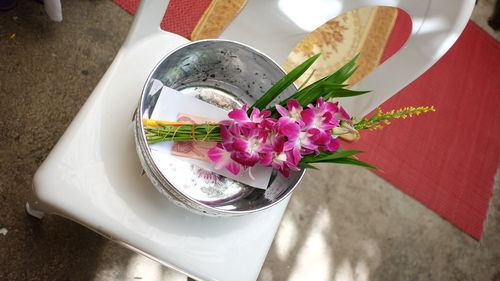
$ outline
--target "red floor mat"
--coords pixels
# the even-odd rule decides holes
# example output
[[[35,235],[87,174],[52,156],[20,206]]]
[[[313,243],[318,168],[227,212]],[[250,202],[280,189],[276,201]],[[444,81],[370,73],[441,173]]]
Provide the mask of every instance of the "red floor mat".
[[[360,158],[381,168],[385,172],[377,174],[440,215],[476,239],[480,239],[492,191],[493,179],[500,160],[500,43],[495,40],[473,23],[469,22],[464,32],[450,51],[427,72],[388,101],[382,105],[382,109],[387,110],[412,105],[434,105],[438,111],[402,121],[397,120],[382,130],[364,132],[361,142],[346,144],[346,148],[359,149],[366,151]],[[162,23],[162,29],[188,37],[211,0],[190,1],[172,0],[168,12]],[[388,43],[383,59],[387,58],[401,46],[406,38],[410,22],[404,17],[399,17]],[[138,0],[112,0],[132,14],[137,7]]]
[[[211,2],[211,0],[199,0],[193,1],[175,0],[171,0],[167,12],[162,21],[161,26],[162,29],[182,36],[189,39],[191,33],[204,12]],[[112,0],[117,4],[131,14],[135,14],[137,7],[138,9],[139,0]]]
[[[381,106],[384,111],[408,106],[434,105],[438,111],[405,120],[397,120],[380,131],[371,131],[363,132],[361,142],[346,144],[346,148],[368,151],[359,158],[375,165],[385,172],[377,174],[440,215],[476,239],[480,239],[492,192],[493,180],[500,161],[500,43],[490,36],[474,23],[469,22],[463,33],[448,53],[423,75]],[[386,53],[392,53],[399,48],[406,37],[405,31],[410,21],[399,19],[386,48]]]

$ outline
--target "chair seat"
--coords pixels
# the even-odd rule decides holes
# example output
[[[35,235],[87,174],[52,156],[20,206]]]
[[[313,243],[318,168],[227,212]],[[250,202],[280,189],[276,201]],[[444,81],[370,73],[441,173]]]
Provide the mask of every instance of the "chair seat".
[[[271,208],[255,214],[237,217],[217,218],[197,215],[175,205],[158,192],[143,173],[135,148],[132,119],[144,84],[151,70],[167,53],[188,41],[180,36],[160,32],[153,36],[149,36],[122,48],[103,78],[46,160],[37,172],[34,179],[34,191],[42,211],[53,213],[69,218],[115,241],[195,278],[205,280],[256,280],[273,239],[289,198]]]
[[[161,32],[159,27],[169,0],[142,0],[128,37],[111,66],[90,97],[35,175],[34,190],[40,210],[65,216],[162,263],[198,279],[209,280],[256,280],[289,199],[256,214],[227,218],[215,218],[196,215],[176,206],[161,195],[143,174],[135,148],[132,119],[144,84],[150,71],[168,52],[189,41],[174,34]],[[377,5],[397,6],[407,11],[413,20],[412,34],[403,49],[357,84],[359,89],[374,90],[370,95],[343,100],[343,105],[353,116],[363,116],[393,95],[424,72],[448,50],[465,26],[475,3],[471,0],[426,0],[421,3],[417,1],[363,0],[318,0],[312,5],[308,2],[255,0],[250,2],[220,37],[246,43],[261,50],[280,63],[307,31],[301,24],[306,19],[311,22],[306,26],[313,29],[326,20],[346,11],[364,6]]]

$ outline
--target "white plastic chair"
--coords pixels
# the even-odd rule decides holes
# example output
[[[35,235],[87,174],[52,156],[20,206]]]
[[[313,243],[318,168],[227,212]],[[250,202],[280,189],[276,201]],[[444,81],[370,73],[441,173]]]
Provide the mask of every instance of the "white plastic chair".
[[[136,154],[131,121],[143,86],[150,71],[165,54],[188,41],[180,36],[162,31],[159,26],[169,1],[159,0],[142,0],[128,37],[105,75],[34,177],[34,199],[27,204],[28,212],[41,218],[44,213],[58,214],[75,221],[121,244],[197,279],[204,280],[256,280],[288,202],[289,198],[271,208],[255,214],[228,218],[214,218],[196,215],[176,206],[158,193],[145,176],[141,176],[141,167]],[[359,83],[358,88],[375,90],[372,94],[342,103],[359,116],[370,111],[415,79],[441,57],[455,41],[465,26],[473,8],[474,0],[369,0],[348,0],[344,2],[335,0],[291,1],[249,0],[246,7],[220,37],[248,43],[282,63],[290,50],[311,30],[341,13],[364,6],[382,5],[401,7],[413,18],[413,32],[403,49]]]

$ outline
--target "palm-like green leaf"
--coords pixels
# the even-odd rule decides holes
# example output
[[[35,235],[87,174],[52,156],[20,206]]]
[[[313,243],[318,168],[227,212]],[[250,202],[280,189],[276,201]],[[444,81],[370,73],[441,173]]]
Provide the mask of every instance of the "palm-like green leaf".
[[[298,167],[304,169],[308,168],[309,169],[313,169],[318,170],[320,169],[310,164],[302,162],[299,162]]]
[[[325,99],[334,98],[338,98],[356,96],[365,94],[371,92],[369,91],[357,91],[346,89],[339,89],[334,91],[333,91],[327,96],[325,96]]]
[[[374,166],[359,160],[351,158],[346,157],[344,158],[339,158],[321,161],[315,162],[313,163],[332,163],[343,164],[354,165],[373,169],[378,171],[382,171],[381,170]],[[301,161],[298,166],[301,168],[309,168],[319,170],[318,168],[314,166],[310,163],[305,163]]]
[[[291,96],[280,103],[282,106],[286,105],[287,101],[291,99],[296,99],[300,104],[305,105],[315,102],[319,97],[323,97],[326,99],[337,97],[346,97],[359,95],[367,93],[369,91],[353,91],[343,88],[347,86],[343,83],[357,70],[356,64],[359,54],[358,54],[341,68],[329,76],[323,78],[298,91]]]
[[[305,155],[301,160],[301,162],[310,163],[312,163],[326,161],[333,159],[336,159],[349,157],[363,152],[364,151],[351,150],[347,150],[339,149],[339,150],[332,152],[321,151],[319,155],[309,154],[311,155]]]
[[[260,98],[248,109],[247,113],[250,114],[253,108],[255,107],[261,110],[263,109],[277,97],[281,93],[302,75],[316,60],[320,55],[320,53],[310,58],[294,69],[289,73],[279,80]]]
[[[337,151],[331,152],[326,151],[322,151],[317,155],[313,154],[304,156],[301,160],[299,167],[304,168],[308,168],[315,167],[310,164],[317,163],[331,163],[348,164],[360,166],[369,168],[379,170],[378,168],[374,166],[356,159],[350,157],[362,152],[364,151],[352,150],[348,150],[338,149]]]
[[[356,159],[350,158],[339,158],[337,159],[333,159],[326,161],[318,162],[321,163],[333,163],[344,164],[355,165],[370,168],[378,171],[382,171],[381,170],[374,166]]]

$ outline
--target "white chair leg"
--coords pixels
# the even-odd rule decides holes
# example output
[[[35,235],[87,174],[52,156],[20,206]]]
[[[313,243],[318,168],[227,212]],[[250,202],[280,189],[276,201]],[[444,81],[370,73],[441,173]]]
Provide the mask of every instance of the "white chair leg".
[[[34,208],[33,207],[32,204],[29,203],[31,202],[27,202],[26,205],[26,212],[30,215],[36,218],[41,219],[44,217],[45,213],[42,211],[38,210]],[[33,205],[37,205],[35,204],[37,203],[33,204]]]

